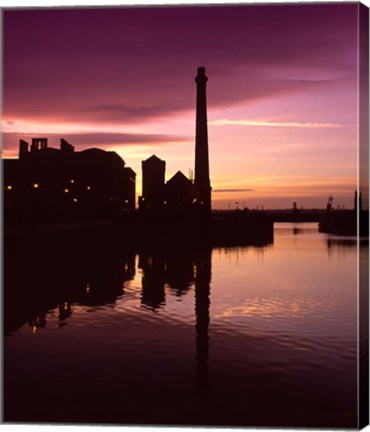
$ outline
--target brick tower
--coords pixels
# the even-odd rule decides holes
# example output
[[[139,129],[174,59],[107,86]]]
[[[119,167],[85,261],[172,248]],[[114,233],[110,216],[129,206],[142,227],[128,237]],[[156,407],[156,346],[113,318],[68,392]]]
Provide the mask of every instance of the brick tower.
[[[197,87],[196,112],[196,135],[195,158],[195,175],[194,182],[200,193],[201,201],[203,207],[206,213],[210,214],[211,210],[211,188],[209,170],[208,142],[207,121],[206,92],[206,84],[208,79],[205,73],[205,67],[199,67],[197,71],[198,72],[195,80]]]

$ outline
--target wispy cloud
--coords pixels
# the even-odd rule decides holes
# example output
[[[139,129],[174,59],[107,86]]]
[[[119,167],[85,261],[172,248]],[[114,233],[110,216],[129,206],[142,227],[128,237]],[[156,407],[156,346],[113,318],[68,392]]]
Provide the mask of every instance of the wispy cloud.
[[[343,125],[334,123],[305,122],[284,122],[264,121],[252,120],[240,119],[236,120],[224,119],[219,119],[208,122],[209,124],[218,126],[237,125],[241,126],[264,127],[268,127],[301,128],[340,128],[344,127]]]
[[[92,113],[101,121],[122,122],[122,121],[134,123],[138,123],[162,117],[166,117],[177,114],[179,112],[193,107],[191,104],[178,103],[171,101],[167,101],[160,105],[151,104],[146,105],[140,104],[135,106],[134,104],[122,104],[118,103],[108,104],[103,104],[91,106],[87,106],[86,109],[81,109],[81,112]]]
[[[216,192],[216,193],[220,192],[224,193],[243,192],[249,192],[253,191],[253,189],[239,188],[235,189],[212,189],[212,192]]]

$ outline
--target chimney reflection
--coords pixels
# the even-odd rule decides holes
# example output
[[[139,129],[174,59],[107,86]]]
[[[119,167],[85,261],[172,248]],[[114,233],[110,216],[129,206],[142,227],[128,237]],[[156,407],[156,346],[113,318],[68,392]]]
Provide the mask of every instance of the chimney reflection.
[[[197,387],[199,394],[204,396],[209,393],[210,387],[208,381],[208,365],[209,337],[208,333],[209,327],[210,292],[211,272],[211,249],[205,249],[197,252],[193,268],[195,281],[195,303],[196,325],[196,349],[197,371]]]

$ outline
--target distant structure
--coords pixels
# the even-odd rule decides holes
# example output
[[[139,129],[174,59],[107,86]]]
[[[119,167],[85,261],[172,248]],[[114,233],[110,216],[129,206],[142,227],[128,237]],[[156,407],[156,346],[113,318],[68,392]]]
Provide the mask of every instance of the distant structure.
[[[362,210],[361,193],[357,193],[357,189],[354,194],[354,208],[350,210],[341,209],[339,208],[334,210],[332,203],[334,198],[331,195],[328,200],[326,213],[319,223],[319,231],[325,233],[354,236],[358,235],[362,237],[369,237],[369,214],[368,210]]]
[[[297,205],[297,203],[294,199],[293,204],[293,208],[292,210],[294,215],[298,216],[298,214],[299,216],[301,212]]]
[[[19,142],[19,159],[4,159],[4,203],[5,223],[25,225],[36,223],[46,223],[79,219],[83,221],[112,218],[116,216],[124,209],[135,209],[135,192],[136,174],[131,168],[125,167],[125,163],[117,153],[94,148],[76,152],[73,146],[64,139],[60,139],[60,149],[48,147],[48,138],[32,138],[31,147],[24,139]]]
[[[356,213],[359,209],[360,213],[362,210],[362,199],[361,192],[358,193],[356,189],[355,193],[354,204],[354,210]]]
[[[139,199],[139,209],[150,211],[156,210],[162,212],[175,214],[192,212],[192,213],[207,216],[211,216],[211,189],[209,169],[208,143],[207,122],[206,87],[207,79],[204,67],[199,67],[195,81],[197,84],[196,117],[195,160],[195,179],[187,178],[180,170],[165,184],[165,162],[154,155],[142,162],[142,180],[143,184],[142,195]]]

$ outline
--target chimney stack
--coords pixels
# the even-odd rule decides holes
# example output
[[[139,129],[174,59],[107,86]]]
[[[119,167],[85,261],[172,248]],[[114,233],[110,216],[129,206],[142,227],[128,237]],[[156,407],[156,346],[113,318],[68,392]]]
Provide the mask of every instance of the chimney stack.
[[[211,213],[211,190],[209,168],[208,141],[207,120],[206,91],[206,84],[208,80],[207,76],[205,74],[205,67],[198,67],[197,75],[195,79],[197,87],[196,110],[196,134],[195,157],[195,175],[194,182],[198,189],[199,190],[202,204],[207,213]]]

